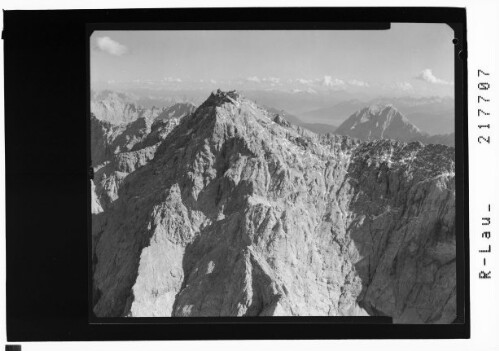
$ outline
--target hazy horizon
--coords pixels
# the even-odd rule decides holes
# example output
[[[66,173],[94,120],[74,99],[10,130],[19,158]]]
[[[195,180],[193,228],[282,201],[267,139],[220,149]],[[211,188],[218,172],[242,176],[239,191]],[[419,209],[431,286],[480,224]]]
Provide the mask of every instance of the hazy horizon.
[[[453,31],[445,24],[431,24],[394,23],[390,30],[345,31],[323,30],[298,30],[190,31],[95,31],[91,37],[91,84],[94,89],[128,90],[141,89],[156,91],[181,90],[195,90],[210,91],[216,89],[250,91],[255,90],[293,92],[306,92],[310,94],[329,95],[342,92],[370,98],[381,96],[444,96],[453,97],[454,60]]]
[[[91,88],[96,91],[105,89],[135,94],[140,104],[160,106],[170,101],[189,101],[199,105],[215,90],[237,90],[250,99],[264,106],[286,111],[294,120],[338,126],[354,112],[378,100],[393,104],[417,126],[431,133],[450,132],[454,127],[454,103],[445,98],[454,99],[454,58],[453,31],[446,24],[394,23],[389,30],[302,30],[144,31],[95,31],[91,37]],[[417,99],[435,98],[420,104]]]

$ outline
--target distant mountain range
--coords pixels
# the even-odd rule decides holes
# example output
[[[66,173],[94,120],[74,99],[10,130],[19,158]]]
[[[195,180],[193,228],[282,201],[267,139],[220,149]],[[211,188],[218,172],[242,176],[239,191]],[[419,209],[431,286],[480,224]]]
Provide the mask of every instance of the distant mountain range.
[[[336,129],[335,133],[352,137],[365,141],[384,139],[391,139],[406,142],[419,141],[425,143],[442,144],[450,146],[454,146],[454,134],[436,135],[431,136],[413,124],[392,105],[382,105],[378,104],[363,108],[353,114]]]
[[[268,111],[279,115],[292,124],[302,127],[318,134],[334,133],[337,127],[333,125],[324,123],[307,123],[302,120],[298,117],[283,110],[279,110],[275,108],[271,107],[265,107]]]
[[[146,102],[151,105],[151,101],[133,94],[106,90],[101,92],[92,92],[91,101],[91,111],[95,118],[99,120],[108,122],[114,125],[124,124],[132,122],[140,118],[144,118],[147,120],[152,121],[158,118],[164,119],[179,118],[191,113],[195,110],[196,106],[190,102],[179,102],[174,99],[164,98],[159,106],[152,105],[147,107],[139,102]],[[157,99],[153,101],[159,102]]]
[[[450,133],[454,131],[454,100],[447,97],[442,98],[438,97],[417,98],[405,97],[397,97],[395,98],[380,98],[367,101],[356,99],[351,99],[339,102],[329,106],[315,109],[299,114],[300,118],[319,123],[326,123],[339,125],[346,117],[367,106],[379,104],[380,105],[392,104],[417,127],[423,131],[431,135]]]
[[[372,97],[359,92],[355,93],[338,90],[325,94],[316,94],[305,91],[295,92],[288,92],[268,90],[252,90],[243,92],[246,97],[263,106],[269,106],[279,111],[284,110],[288,115],[292,115],[303,121],[297,125],[309,124],[309,129],[321,133],[325,130],[331,132],[331,126],[338,126],[354,113],[364,107],[379,104],[383,105],[392,104],[419,129],[431,135],[452,133],[454,129],[454,99],[450,97],[418,97],[408,96]],[[202,89],[192,90],[156,91],[149,89],[138,89],[119,93],[108,90],[92,92],[93,113],[100,114],[96,111],[101,109],[104,116],[112,104],[118,104],[117,99],[131,106],[124,105],[122,111],[130,110],[129,115],[142,114],[141,109],[161,109],[172,105],[178,102],[191,102],[197,106],[204,101],[209,92]],[[108,112],[107,120],[113,121],[114,117]]]
[[[244,91],[245,96],[250,99],[261,105],[270,106],[280,110],[284,110],[295,115],[302,117],[306,117],[303,113],[317,109],[330,107],[343,101],[351,100],[355,97],[365,101],[369,101],[368,99],[358,95],[353,95],[344,91],[335,91],[334,93],[326,94],[315,94],[304,91],[298,92],[267,91],[253,90],[248,91]],[[313,122],[321,123],[330,122],[326,119],[325,121],[315,121]],[[352,112],[356,110],[356,108],[348,114],[344,116],[342,120]]]
[[[339,102],[331,107],[313,110],[308,113],[299,115],[291,113],[287,110],[268,104],[264,107],[270,112],[279,115],[290,123],[320,134],[334,133],[349,136],[363,140],[386,139],[392,139],[406,142],[419,141],[426,143],[442,144],[450,146],[454,146],[454,133],[431,133],[426,131],[432,127],[421,128],[420,125],[436,125],[431,131],[449,130],[453,132],[454,128],[453,112],[445,113],[446,108],[449,112],[453,107],[453,100],[449,98],[413,98],[397,97],[392,99],[378,99],[375,103],[368,105],[360,100],[352,99]],[[140,119],[144,119],[143,125],[150,125],[156,120],[168,120],[172,118],[180,118],[194,112],[196,107],[193,103],[186,101],[177,102],[175,98],[169,97],[155,97],[155,101],[162,101],[162,107],[151,106],[145,108],[139,101],[152,103],[148,98],[132,93],[115,92],[106,90],[92,93],[91,110],[96,119],[115,125],[129,124]],[[266,96],[266,100],[273,101],[278,105],[288,98],[283,94],[274,93]],[[320,105],[325,102],[317,100],[323,98],[312,94],[308,94],[311,103],[315,101]],[[333,124],[334,116],[344,116],[337,120],[339,127]],[[307,93],[296,93],[301,96],[296,101],[300,102]],[[411,114],[407,114],[397,107],[400,105]],[[443,113],[446,117],[435,117],[439,113]],[[273,100],[278,95],[278,100]]]

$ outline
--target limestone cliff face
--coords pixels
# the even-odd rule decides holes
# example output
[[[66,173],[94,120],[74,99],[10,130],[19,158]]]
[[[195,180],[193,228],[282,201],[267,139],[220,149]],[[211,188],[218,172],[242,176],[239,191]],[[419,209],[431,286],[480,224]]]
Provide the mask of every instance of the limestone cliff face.
[[[91,157],[93,164],[97,166],[108,160],[118,153],[130,151],[138,143],[148,135],[151,131],[152,120],[144,118],[140,118],[130,123],[126,124],[114,125],[108,122],[99,120],[92,113],[91,118]]]
[[[95,155],[94,159],[98,161],[97,165],[94,169],[94,188],[92,193],[93,201],[92,213],[97,213],[101,212],[111,203],[118,198],[118,190],[126,177],[132,172],[148,163],[154,156],[156,149],[159,144],[173,128],[177,126],[179,122],[179,118],[173,118],[168,120],[160,120],[150,123],[143,119],[139,119],[129,124],[118,127],[111,127],[110,132],[99,139],[103,141],[91,149]],[[95,135],[99,135],[98,132],[105,129],[106,124],[94,120],[93,125],[98,127]]]
[[[112,202],[117,199],[119,187],[128,174],[143,166],[153,158],[158,145],[174,127],[178,125],[180,119],[193,112],[195,106],[190,103],[177,103],[163,110],[157,116],[150,111],[150,117],[139,117],[129,123],[114,124],[98,118],[92,113],[91,118],[91,157],[94,168],[95,176],[92,182],[92,213],[100,213]]]
[[[356,157],[349,170],[355,194],[349,209],[357,215],[350,224],[350,235],[363,259],[356,263],[356,270],[364,283],[364,288],[360,298],[361,304],[369,313],[393,316],[395,322],[407,323],[416,322],[449,323],[455,316],[455,280],[456,274],[454,149],[441,145],[406,144],[387,141],[379,141],[361,145],[356,151]]]
[[[362,143],[348,137],[332,135],[320,136],[290,124],[281,117],[263,109],[234,92],[216,92],[192,114],[181,119],[177,127],[164,134],[164,140],[154,143],[146,136],[138,149],[114,161],[113,169],[123,169],[127,176],[122,179],[114,200],[107,203],[93,217],[94,312],[98,316],[323,316],[388,315],[402,323],[449,323],[455,319],[455,221],[454,150],[450,147],[383,140]]]

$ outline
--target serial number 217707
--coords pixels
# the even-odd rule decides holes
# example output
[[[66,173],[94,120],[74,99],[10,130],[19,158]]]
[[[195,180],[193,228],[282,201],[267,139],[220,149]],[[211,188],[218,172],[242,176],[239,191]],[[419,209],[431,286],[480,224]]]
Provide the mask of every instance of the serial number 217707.
[[[479,94],[478,95],[478,116],[480,119],[478,126],[481,135],[478,136],[478,143],[482,144],[485,143],[490,144],[491,139],[489,133],[491,126],[489,119],[490,117],[490,112],[487,113],[490,101],[489,94],[490,84],[485,77],[491,74],[479,69],[478,72],[478,76],[479,78],[483,77],[484,79],[478,83]]]

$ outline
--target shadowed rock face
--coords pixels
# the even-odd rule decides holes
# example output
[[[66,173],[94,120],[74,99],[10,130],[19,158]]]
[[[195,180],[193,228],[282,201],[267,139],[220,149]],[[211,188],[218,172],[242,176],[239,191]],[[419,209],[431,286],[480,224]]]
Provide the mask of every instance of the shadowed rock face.
[[[320,136],[290,124],[233,92],[218,92],[210,96],[193,114],[184,118],[157,145],[153,157],[128,175],[118,189],[117,198],[93,218],[94,313],[98,316],[323,316],[390,315],[398,323],[451,323],[455,318],[455,227],[454,148],[383,140],[363,142],[336,135]]]
[[[93,200],[95,204],[92,208],[92,213],[102,212],[107,206],[118,198],[118,191],[125,178],[132,172],[148,163],[154,156],[156,149],[160,143],[172,129],[178,125],[180,119],[174,118],[167,120],[157,120],[153,122],[148,122],[143,118],[122,126],[112,126],[92,118],[91,122],[93,135],[91,141],[98,141],[92,144],[92,160],[97,160],[94,170],[95,175],[93,181]]]

